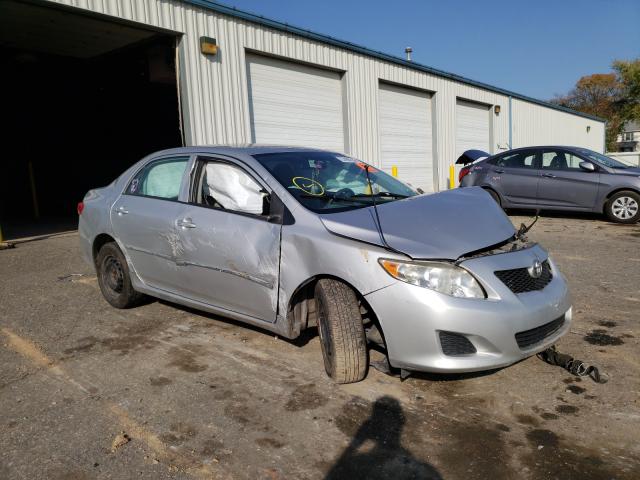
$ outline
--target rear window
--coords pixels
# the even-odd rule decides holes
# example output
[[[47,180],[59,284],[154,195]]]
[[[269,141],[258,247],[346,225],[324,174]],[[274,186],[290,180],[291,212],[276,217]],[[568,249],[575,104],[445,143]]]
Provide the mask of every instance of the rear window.
[[[151,162],[141,169],[131,181],[125,193],[130,195],[145,196],[170,200],[178,200],[182,180],[189,157],[172,157],[174,158],[163,159]]]
[[[535,168],[536,151],[524,151],[522,152],[517,152],[503,155],[494,160],[492,163],[498,167],[511,168]]]

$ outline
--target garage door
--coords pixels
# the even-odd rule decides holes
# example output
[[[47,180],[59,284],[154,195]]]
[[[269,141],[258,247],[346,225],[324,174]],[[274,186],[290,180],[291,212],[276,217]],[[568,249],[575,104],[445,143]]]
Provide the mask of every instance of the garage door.
[[[341,152],[345,150],[342,86],[341,75],[335,72],[261,56],[252,55],[248,57],[249,93],[253,141],[257,143],[303,146],[322,148]]]
[[[381,168],[387,172],[391,172],[392,166],[397,166],[400,179],[422,189],[426,192],[434,192],[433,176],[431,105],[431,99],[429,94],[407,88],[384,84],[380,84],[379,97],[379,113],[381,152]]]
[[[491,153],[490,140],[490,118],[488,106],[462,100],[458,100],[456,107],[456,159],[452,159],[454,162],[465,150],[476,149]]]

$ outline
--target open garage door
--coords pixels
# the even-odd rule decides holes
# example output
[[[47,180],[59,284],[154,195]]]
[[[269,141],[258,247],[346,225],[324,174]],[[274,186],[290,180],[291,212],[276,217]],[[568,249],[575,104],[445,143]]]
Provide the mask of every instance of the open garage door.
[[[381,83],[379,93],[379,120],[381,151],[381,168],[390,173],[393,166],[398,167],[398,177],[402,180],[417,188],[421,188],[426,192],[434,192],[434,185],[432,144],[432,116],[431,97],[428,93],[403,87]]]
[[[475,149],[491,153],[490,128],[490,107],[485,105],[458,99],[456,105],[456,155],[452,162],[454,162],[464,151]]]
[[[257,143],[315,147],[340,152],[345,152],[345,138],[341,73],[257,55],[247,55],[247,67],[249,79],[249,101],[251,112],[251,124],[253,141]]]
[[[0,96],[2,103],[3,158],[0,177],[0,222],[7,237],[24,236],[77,227],[76,205],[90,188],[107,185],[129,166],[151,151],[182,145],[176,79],[176,39],[174,35],[113,21],[111,17],[88,15],[78,9],[7,0],[0,3]]]

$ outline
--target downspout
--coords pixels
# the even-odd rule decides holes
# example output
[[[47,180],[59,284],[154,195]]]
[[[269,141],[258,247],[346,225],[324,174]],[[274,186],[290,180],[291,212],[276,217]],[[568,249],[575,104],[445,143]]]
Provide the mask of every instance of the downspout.
[[[607,122],[606,119],[604,123],[603,136],[603,154],[606,154],[607,149],[606,138],[607,126]]]
[[[513,147],[512,142],[512,98],[513,97],[509,96],[509,113],[508,117],[509,129],[509,147],[510,151]]]

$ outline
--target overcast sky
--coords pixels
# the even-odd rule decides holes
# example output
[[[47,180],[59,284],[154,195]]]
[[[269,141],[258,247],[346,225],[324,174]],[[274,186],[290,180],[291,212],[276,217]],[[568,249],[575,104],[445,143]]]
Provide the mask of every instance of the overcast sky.
[[[405,46],[412,46],[414,61],[537,98],[549,99],[570,89],[582,75],[609,72],[612,59],[640,58],[640,0],[340,0],[226,0],[221,3],[391,54],[403,57]]]

